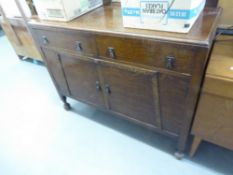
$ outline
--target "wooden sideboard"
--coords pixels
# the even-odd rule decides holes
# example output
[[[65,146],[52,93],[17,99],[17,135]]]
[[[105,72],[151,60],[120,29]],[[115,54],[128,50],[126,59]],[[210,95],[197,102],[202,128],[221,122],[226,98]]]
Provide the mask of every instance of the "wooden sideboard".
[[[176,158],[182,158],[185,148],[203,77],[216,30],[217,23],[221,12],[221,8],[207,8],[200,17],[189,34],[181,34],[155,31],[123,28],[122,23],[120,3],[112,3],[97,9],[79,18],[67,23],[37,20],[31,20],[29,23],[30,29],[37,44],[44,58],[53,81],[63,102],[66,109],[70,109],[70,104],[66,101],[66,97],[70,97],[75,99],[111,112],[126,119],[166,135],[174,137],[178,140]]]
[[[189,156],[194,156],[195,153],[202,140],[206,140],[207,141],[229,149],[233,150],[233,90],[233,44],[232,42],[233,36],[224,36],[218,39],[220,41],[215,44],[210,61],[208,66],[203,88],[198,106],[197,111],[192,129],[192,134],[194,135],[194,139],[191,151]]]

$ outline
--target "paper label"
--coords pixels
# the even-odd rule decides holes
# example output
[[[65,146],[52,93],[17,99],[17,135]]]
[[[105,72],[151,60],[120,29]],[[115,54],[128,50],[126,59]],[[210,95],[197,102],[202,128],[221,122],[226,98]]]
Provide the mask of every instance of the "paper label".
[[[167,1],[141,1],[140,6],[141,12],[141,16],[146,17],[156,18],[160,18],[164,17],[167,13],[167,11],[169,6],[169,2]]]
[[[160,23],[166,24],[167,22],[167,12],[169,8],[169,2],[167,1],[141,1],[140,4],[140,10],[141,18],[140,22],[142,23],[146,23],[148,24],[153,23],[151,24]]]

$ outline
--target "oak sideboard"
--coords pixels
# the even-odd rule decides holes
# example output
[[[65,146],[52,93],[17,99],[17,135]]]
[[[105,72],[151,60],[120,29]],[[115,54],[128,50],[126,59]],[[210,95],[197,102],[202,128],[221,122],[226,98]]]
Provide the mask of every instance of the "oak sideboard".
[[[37,20],[31,20],[29,23],[30,29],[47,66],[49,72],[66,109],[70,109],[70,105],[67,101],[67,97],[69,97],[105,110],[145,127],[166,135],[177,138],[177,151],[174,155],[178,158],[182,158],[186,145],[198,98],[203,77],[213,43],[219,17],[221,13],[221,8],[206,8],[188,34],[183,34],[144,30],[124,28],[122,24],[121,8],[119,3],[111,3],[111,4],[101,7],[68,23],[60,22]]]

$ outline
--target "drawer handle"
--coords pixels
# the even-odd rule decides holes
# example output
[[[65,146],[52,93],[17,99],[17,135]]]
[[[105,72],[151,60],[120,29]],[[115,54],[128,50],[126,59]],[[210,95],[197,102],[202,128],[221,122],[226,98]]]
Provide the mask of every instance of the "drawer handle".
[[[175,65],[176,58],[171,56],[167,56],[165,59],[166,64],[166,68],[171,69],[173,69]]]
[[[83,51],[82,45],[81,42],[77,41],[76,42],[76,50],[79,51]]]
[[[108,51],[109,57],[113,58],[111,59],[116,59],[116,53],[114,48],[112,47],[108,47]]]
[[[101,91],[101,86],[99,81],[96,81],[96,89],[97,91]]]
[[[105,86],[105,90],[106,94],[111,94],[111,90],[109,85],[107,83]]]
[[[49,44],[49,41],[46,36],[42,36],[43,42],[44,46],[45,45]]]

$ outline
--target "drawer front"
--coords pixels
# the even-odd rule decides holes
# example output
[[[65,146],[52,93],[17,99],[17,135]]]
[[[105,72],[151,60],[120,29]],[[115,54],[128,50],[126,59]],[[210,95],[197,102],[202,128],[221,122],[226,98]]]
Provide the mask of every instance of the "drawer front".
[[[231,99],[233,99],[233,80],[221,78],[208,75],[207,75],[205,79],[205,81],[203,87],[203,91],[207,93],[223,97]]]
[[[96,56],[97,54],[95,42],[93,35],[83,32],[68,30],[63,30],[59,29],[52,31],[53,30],[39,29],[34,29],[33,32],[35,35],[40,46],[47,47],[49,47],[67,50],[67,51],[83,55],[92,56]]]
[[[117,61],[122,61],[145,65],[158,67],[168,69],[182,73],[192,73],[192,65],[193,59],[195,52],[195,47],[184,45],[157,41],[136,39],[125,38],[96,35],[96,41],[98,50],[100,58],[107,59],[111,59]]]

